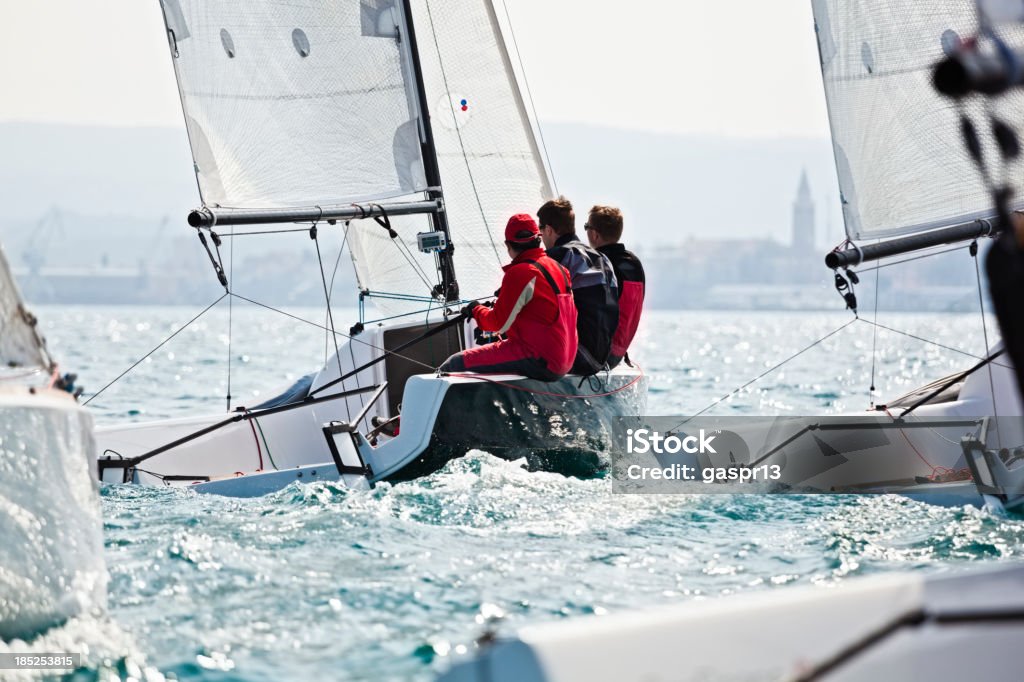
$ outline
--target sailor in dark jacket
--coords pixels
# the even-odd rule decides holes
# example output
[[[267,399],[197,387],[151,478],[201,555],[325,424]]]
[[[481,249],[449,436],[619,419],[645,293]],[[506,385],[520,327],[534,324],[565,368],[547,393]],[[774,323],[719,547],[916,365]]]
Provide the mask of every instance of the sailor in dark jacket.
[[[620,243],[623,227],[622,213],[618,208],[607,206],[594,206],[590,212],[586,226],[586,232],[590,245],[609,259],[614,269],[618,284],[619,309],[618,326],[614,334],[608,364],[613,368],[618,365],[626,354],[636,333],[641,315],[645,293],[645,274],[640,260]]]
[[[544,203],[537,213],[541,236],[549,256],[568,270],[578,314],[577,319],[578,343],[576,358],[571,370],[572,375],[591,376],[606,368],[612,349],[612,340],[619,322],[619,309],[617,283],[612,265],[608,258],[579,240],[575,232],[575,217],[571,203],[564,196]]]

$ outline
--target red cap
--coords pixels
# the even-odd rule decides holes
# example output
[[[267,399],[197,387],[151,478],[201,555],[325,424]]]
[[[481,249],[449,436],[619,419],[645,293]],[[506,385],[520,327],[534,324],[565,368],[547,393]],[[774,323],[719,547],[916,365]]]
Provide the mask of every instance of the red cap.
[[[505,241],[510,243],[519,244],[523,244],[528,243],[536,239],[540,234],[537,224],[531,215],[527,214],[516,214],[509,219],[505,231]]]

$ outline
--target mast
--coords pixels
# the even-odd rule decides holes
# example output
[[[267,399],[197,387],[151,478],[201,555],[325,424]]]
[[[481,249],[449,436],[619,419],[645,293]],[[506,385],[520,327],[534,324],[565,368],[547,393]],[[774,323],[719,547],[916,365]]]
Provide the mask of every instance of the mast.
[[[434,291],[435,296],[443,297],[446,302],[459,300],[459,288],[454,267],[453,258],[454,246],[451,239],[447,216],[443,206],[443,193],[434,137],[429,112],[429,107],[420,59],[420,55],[414,25],[410,0],[401,0],[400,4],[406,30],[405,45],[413,70],[413,78],[416,88],[420,113],[421,154],[428,186],[427,194],[429,198],[440,202],[440,209],[432,212],[431,217],[435,230],[444,233],[448,247],[438,253],[438,268],[442,283]]]

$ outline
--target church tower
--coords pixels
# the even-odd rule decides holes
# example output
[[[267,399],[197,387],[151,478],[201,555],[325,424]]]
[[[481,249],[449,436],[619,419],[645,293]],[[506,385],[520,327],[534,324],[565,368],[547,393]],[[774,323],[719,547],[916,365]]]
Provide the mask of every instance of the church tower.
[[[793,250],[802,252],[813,251],[815,247],[815,208],[807,178],[806,169],[801,172],[800,183],[793,206],[792,239],[791,243]]]

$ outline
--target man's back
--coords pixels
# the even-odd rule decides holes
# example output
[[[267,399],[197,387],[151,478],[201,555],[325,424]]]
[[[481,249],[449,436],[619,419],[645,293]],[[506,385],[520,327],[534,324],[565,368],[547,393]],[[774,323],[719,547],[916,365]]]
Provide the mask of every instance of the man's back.
[[[573,374],[590,375],[602,370],[612,352],[612,339],[619,322],[619,309],[617,284],[613,266],[607,257],[579,241],[575,234],[568,234],[559,238],[546,254],[568,270],[578,313],[577,324],[579,343],[576,360],[572,368]]]
[[[618,364],[625,355],[636,333],[642,311],[646,284],[644,268],[636,255],[629,251],[620,243],[600,245],[597,250],[609,259],[614,269],[618,283],[619,311],[618,326],[613,337],[609,364],[613,367]]]

